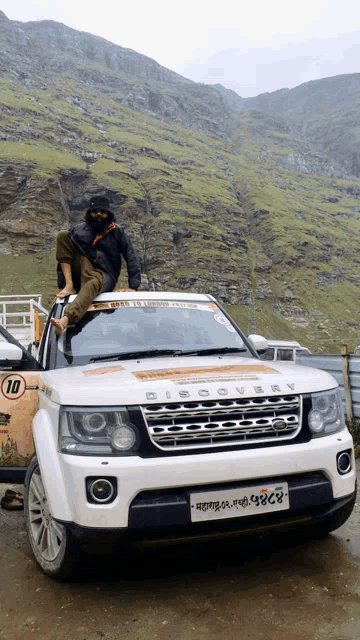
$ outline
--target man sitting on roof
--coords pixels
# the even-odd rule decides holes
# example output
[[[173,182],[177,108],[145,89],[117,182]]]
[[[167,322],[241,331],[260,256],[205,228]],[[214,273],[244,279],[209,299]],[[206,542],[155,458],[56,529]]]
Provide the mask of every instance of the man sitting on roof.
[[[141,273],[140,262],[132,243],[123,228],[116,224],[114,215],[111,211],[108,199],[103,196],[96,196],[91,199],[84,221],[68,230],[59,232],[56,243],[56,258],[58,262],[58,285],[61,289],[56,296],[61,298],[77,293],[76,299],[66,307],[63,318],[57,319],[53,317],[49,320],[54,327],[57,336],[60,336],[69,324],[76,324],[85,314],[89,306],[98,294],[113,291],[121,270],[121,255],[125,258],[127,265],[129,290],[137,290],[141,282]]]

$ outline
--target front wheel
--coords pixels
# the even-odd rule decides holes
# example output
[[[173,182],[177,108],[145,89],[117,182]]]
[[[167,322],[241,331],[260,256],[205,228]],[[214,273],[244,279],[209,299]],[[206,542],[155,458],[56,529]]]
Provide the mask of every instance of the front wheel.
[[[79,551],[70,532],[66,527],[53,519],[45,491],[37,458],[35,455],[31,461],[27,470],[25,481],[24,508],[25,522],[31,547],[36,560],[43,572],[49,576],[64,580],[70,577],[75,571],[79,558]]]

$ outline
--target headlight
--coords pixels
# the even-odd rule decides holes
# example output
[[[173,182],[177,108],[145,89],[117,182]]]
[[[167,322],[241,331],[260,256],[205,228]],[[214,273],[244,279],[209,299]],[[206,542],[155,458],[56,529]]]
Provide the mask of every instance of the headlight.
[[[308,424],[314,436],[322,436],[342,430],[345,426],[344,412],[339,388],[329,391],[311,394],[312,404],[312,408],[308,416]]]
[[[129,455],[137,453],[139,441],[138,429],[131,422],[126,407],[121,407],[109,409],[99,407],[87,410],[71,407],[61,408],[59,430],[59,450],[63,453],[81,455]]]
[[[90,434],[100,433],[106,426],[106,420],[104,415],[100,413],[92,413],[90,414],[86,414],[83,419],[83,426],[86,432]]]
[[[136,435],[133,428],[129,425],[123,425],[118,426],[112,431],[111,438],[111,443],[114,449],[121,451],[127,451],[131,449],[134,445],[136,441]]]

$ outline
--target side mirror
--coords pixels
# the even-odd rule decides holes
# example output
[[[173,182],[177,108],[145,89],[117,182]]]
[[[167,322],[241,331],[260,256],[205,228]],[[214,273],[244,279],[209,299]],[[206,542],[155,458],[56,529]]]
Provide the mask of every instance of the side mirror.
[[[0,362],[5,361],[20,362],[23,356],[23,352],[21,348],[14,344],[7,342],[0,342]]]
[[[262,336],[256,334],[252,334],[248,336],[248,340],[251,341],[252,344],[255,350],[259,353],[264,353],[268,348],[268,340],[266,339]]]

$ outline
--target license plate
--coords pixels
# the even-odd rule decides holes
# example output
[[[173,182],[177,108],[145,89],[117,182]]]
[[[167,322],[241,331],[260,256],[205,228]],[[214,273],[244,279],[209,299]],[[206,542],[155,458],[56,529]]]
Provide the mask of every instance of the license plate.
[[[261,514],[289,509],[288,483],[283,482],[278,484],[267,485],[207,492],[194,493],[190,495],[191,522],[196,522],[238,517]]]

